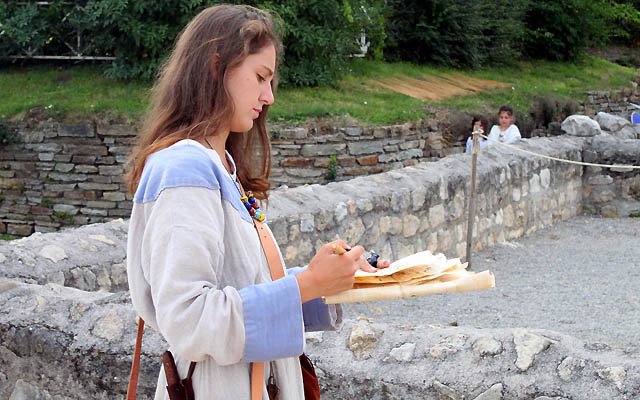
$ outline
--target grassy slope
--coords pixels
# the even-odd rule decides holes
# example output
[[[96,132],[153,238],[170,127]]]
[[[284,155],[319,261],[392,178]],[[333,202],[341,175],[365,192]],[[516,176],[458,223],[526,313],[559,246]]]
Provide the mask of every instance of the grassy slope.
[[[509,104],[523,112],[528,111],[533,99],[539,95],[578,99],[586,97],[585,91],[630,86],[630,80],[635,80],[638,71],[592,57],[586,57],[581,63],[522,62],[506,67],[495,67],[464,71],[400,63],[392,64],[374,61],[354,60],[350,63],[350,70],[336,87],[280,89],[270,113],[270,120],[295,123],[316,117],[343,115],[347,114],[365,124],[385,124],[420,118],[427,115],[427,103],[374,86],[369,80],[402,76],[417,77],[450,73],[461,73],[474,78],[489,79],[509,83],[511,87],[492,90],[471,96],[461,96],[431,105],[451,106],[467,111],[482,111],[495,110],[500,104]],[[0,71],[0,119],[18,118],[31,108],[43,106],[47,116],[72,120],[88,119],[100,111],[129,120],[138,120],[143,114],[147,103],[150,82],[124,82],[111,80],[103,76],[98,66],[76,66],[60,70],[50,66],[34,67],[4,67]]]

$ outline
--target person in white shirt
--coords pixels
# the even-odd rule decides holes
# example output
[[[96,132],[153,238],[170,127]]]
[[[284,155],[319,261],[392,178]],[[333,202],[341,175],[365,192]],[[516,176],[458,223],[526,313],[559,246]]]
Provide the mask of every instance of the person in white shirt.
[[[514,123],[514,113],[512,108],[508,106],[501,106],[498,113],[499,121],[499,125],[494,125],[491,129],[489,136],[489,143],[492,144],[496,142],[513,143],[521,139],[521,135],[519,129]]]
[[[484,116],[474,115],[471,124],[471,132],[466,142],[466,153],[471,153],[473,146],[473,132],[479,129],[482,129],[481,135],[487,135],[488,129],[489,124],[487,120]],[[485,138],[479,136],[479,143],[481,149],[485,148],[488,142]]]

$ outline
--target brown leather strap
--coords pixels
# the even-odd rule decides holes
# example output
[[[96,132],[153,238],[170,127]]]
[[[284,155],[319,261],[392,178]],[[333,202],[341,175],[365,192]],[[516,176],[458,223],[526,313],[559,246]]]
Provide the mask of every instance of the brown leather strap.
[[[197,363],[194,361],[193,360],[190,364],[188,372],[186,379],[191,379],[196,365]]]
[[[144,321],[141,317],[137,317],[138,327],[135,347],[127,392],[126,400],[136,400],[136,393],[139,374],[140,362],[142,340],[144,325]]]
[[[275,280],[284,277],[284,269],[274,240],[270,233],[262,223],[254,219],[253,221],[259,237],[269,267],[272,280]],[[264,362],[254,362],[252,365],[251,380],[251,400],[261,400],[264,382]]]
[[[263,391],[264,383],[264,362],[252,362],[251,381],[251,400],[261,400]]]
[[[254,224],[258,234],[264,252],[268,263],[272,280],[274,281],[281,278],[285,275],[283,266],[274,239],[266,227],[260,222],[254,219]]]

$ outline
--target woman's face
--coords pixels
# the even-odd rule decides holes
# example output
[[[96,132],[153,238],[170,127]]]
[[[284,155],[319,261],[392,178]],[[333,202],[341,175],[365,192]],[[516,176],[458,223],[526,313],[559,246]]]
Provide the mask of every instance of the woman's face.
[[[272,104],[274,100],[271,84],[276,65],[276,52],[273,45],[267,45],[258,52],[250,55],[238,66],[228,73],[226,85],[234,105],[234,109],[229,128],[230,132],[245,132],[253,128],[253,121],[258,117],[264,106]]]

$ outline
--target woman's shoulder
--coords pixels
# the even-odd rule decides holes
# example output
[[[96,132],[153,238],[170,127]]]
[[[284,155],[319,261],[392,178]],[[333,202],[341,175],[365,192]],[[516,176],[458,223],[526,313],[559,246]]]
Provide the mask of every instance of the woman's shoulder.
[[[190,186],[216,188],[220,187],[217,170],[219,168],[209,155],[204,147],[195,141],[187,139],[176,143],[169,147],[156,152],[149,156],[145,164],[137,191],[133,201],[144,202],[155,200],[163,189],[171,187]]]

